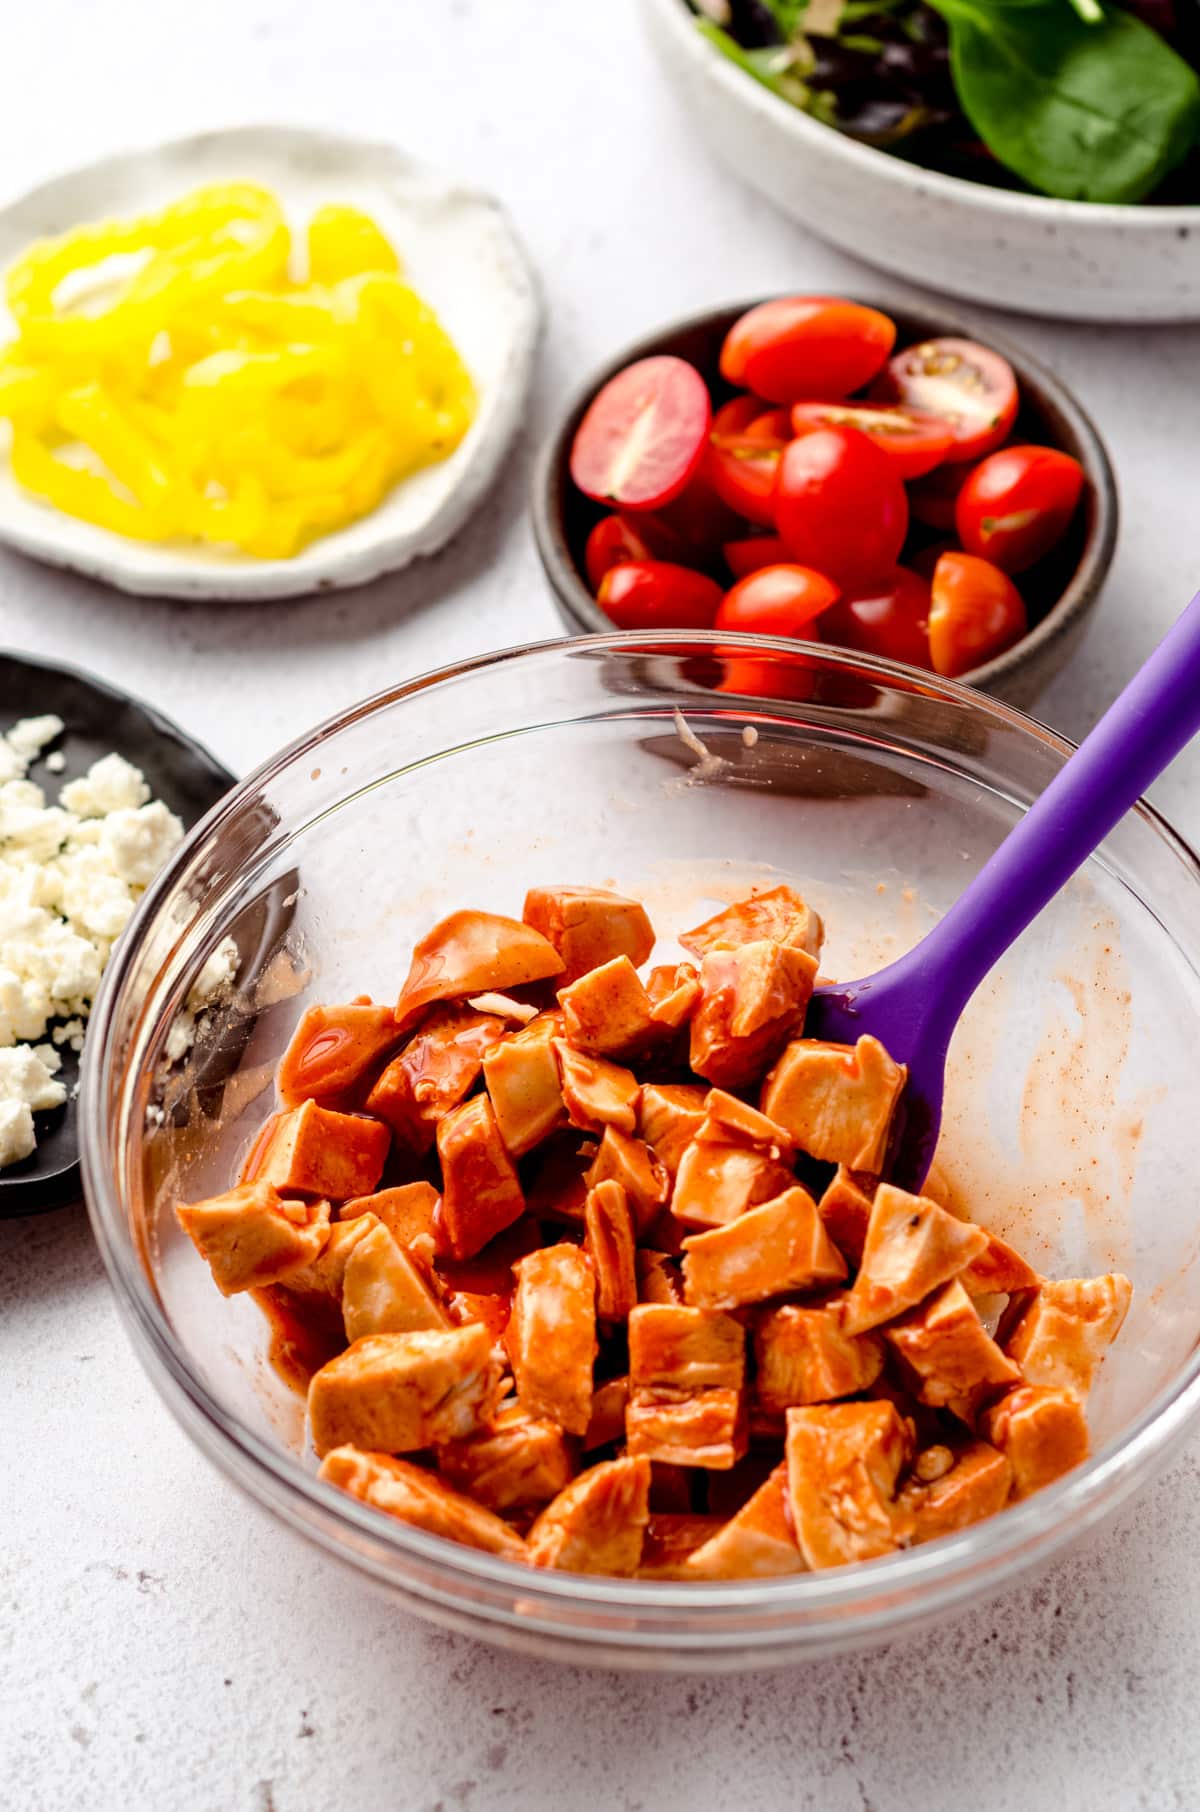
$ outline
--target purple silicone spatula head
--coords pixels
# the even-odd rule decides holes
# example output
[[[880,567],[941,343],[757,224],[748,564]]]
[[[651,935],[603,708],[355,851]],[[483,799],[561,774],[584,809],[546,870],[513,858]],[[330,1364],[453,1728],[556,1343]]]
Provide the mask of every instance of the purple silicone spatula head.
[[[805,1036],[850,1044],[866,1032],[876,1036],[909,1073],[889,1152],[888,1177],[902,1187],[919,1191],[932,1161],[941,1123],[946,1059],[953,1031],[971,995],[999,958],[1094,851],[1119,820],[1200,729],[1200,597],[1198,593],[1153,654],[935,928],[901,959],[866,979],[823,987],[814,994],[805,1023]]]

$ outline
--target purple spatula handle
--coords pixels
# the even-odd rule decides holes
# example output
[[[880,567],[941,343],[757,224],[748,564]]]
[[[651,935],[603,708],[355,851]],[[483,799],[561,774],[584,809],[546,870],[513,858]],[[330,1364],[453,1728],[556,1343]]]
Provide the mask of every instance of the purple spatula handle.
[[[904,979],[911,988],[921,972],[939,1003],[938,1015],[953,1023],[978,985],[997,960],[1078,869],[1124,815],[1200,729],[1200,598],[1198,594],[1132,681],[931,933],[910,954],[914,966]]]

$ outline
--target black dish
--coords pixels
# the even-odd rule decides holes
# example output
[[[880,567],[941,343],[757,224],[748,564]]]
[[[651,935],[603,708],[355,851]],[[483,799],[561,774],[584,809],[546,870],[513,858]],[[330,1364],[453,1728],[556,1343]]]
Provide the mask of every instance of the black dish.
[[[83,774],[95,760],[114,750],[141,769],[154,797],[161,798],[189,830],[235,783],[235,777],[202,746],[151,707],[77,670],[0,651],[0,733],[22,718],[53,713],[64,719],[65,731],[29,769],[29,777],[44,787],[49,802],[56,797],[60,785]],[[35,1116],[38,1145],[29,1158],[0,1172],[0,1219],[50,1210],[80,1197],[77,1122],[73,1092],[78,1079],[79,1055],[63,1045],[60,1078],[69,1092],[63,1106]],[[56,749],[66,758],[62,773],[48,772],[44,761]]]

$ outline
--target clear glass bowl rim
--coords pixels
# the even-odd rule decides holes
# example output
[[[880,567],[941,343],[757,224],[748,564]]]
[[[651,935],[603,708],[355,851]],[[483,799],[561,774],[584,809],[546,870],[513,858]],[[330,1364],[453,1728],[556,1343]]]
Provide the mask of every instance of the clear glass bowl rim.
[[[430,687],[471,674],[584,654],[699,654],[724,648],[784,657],[965,706],[1067,758],[1077,745],[1018,709],[975,689],[894,662],[772,637],[690,630],[633,632],[552,639],[472,656],[388,687],[329,717],[270,757],[226,795],[192,831],[150,888],[111,958],[90,1022],[80,1095],[82,1168],[90,1222],[122,1316],[151,1380],[188,1432],[228,1476],[323,1548],[383,1579],[408,1558],[443,1578],[452,1595],[433,1599],[471,1612],[453,1587],[489,1587],[528,1607],[625,1615],[677,1613],[704,1623],[702,1641],[718,1646],[727,1621],[729,1640],[752,1647],[779,1646],[780,1630],[750,1632],[738,1619],[754,1612],[796,1619],[781,1639],[794,1640],[813,1626],[854,1640],[853,1612],[863,1610],[877,1629],[905,1624],[1000,1583],[1104,1518],[1161,1465],[1200,1413],[1200,1347],[1125,1429],[1072,1473],[1001,1514],[952,1536],[869,1563],[781,1578],[697,1584],[619,1579],[531,1569],[422,1533],[365,1506],[306,1471],[296,1455],[273,1445],[220,1404],[187,1360],[138,1257],[115,1182],[107,1117],[114,1028],[124,984],[150,923],[190,861],[191,850],[273,778],[316,751],[326,737]],[[1200,886],[1200,856],[1144,799],[1135,809]],[[584,1623],[553,1625],[560,1636],[587,1643]],[[522,1613],[494,1613],[487,1620],[519,1625]],[[180,1392],[189,1413],[182,1414],[173,1392]]]

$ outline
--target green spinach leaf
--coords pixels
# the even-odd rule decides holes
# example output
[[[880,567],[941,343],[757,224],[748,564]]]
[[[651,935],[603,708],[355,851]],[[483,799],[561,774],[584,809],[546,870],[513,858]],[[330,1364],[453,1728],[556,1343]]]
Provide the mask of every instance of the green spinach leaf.
[[[998,159],[1036,189],[1059,198],[1124,203],[1142,200],[1184,156],[1200,136],[1200,78],[1155,32],[1132,14],[1106,7],[1097,23],[1087,23],[1062,0],[929,0],[950,27],[952,71],[960,104],[975,130]]]

